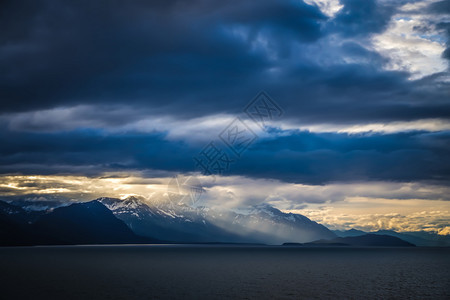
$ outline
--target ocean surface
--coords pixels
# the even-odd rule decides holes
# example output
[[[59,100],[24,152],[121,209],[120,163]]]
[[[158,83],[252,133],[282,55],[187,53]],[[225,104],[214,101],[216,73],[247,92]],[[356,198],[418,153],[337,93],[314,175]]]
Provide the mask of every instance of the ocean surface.
[[[358,248],[336,247],[312,248],[281,246],[165,245],[131,246],[89,246],[0,248],[0,299],[300,299],[450,299],[450,248]]]

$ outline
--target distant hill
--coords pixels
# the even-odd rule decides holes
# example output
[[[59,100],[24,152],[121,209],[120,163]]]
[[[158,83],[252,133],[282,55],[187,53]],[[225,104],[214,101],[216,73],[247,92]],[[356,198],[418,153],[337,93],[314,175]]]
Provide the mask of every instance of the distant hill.
[[[373,233],[380,234],[385,234],[395,236],[407,241],[415,244],[418,246],[425,246],[446,247],[450,247],[450,235],[438,235],[437,233],[420,231],[416,232],[404,232],[398,233],[394,231],[388,230],[380,230]]]
[[[335,230],[333,231],[337,236],[342,237],[348,237],[362,235],[368,233],[382,235],[387,235],[397,237],[403,240],[416,245],[417,246],[433,246],[437,247],[450,246],[450,236],[442,236],[435,233],[429,232],[398,232],[391,230],[381,230],[374,232],[366,232],[359,230],[353,229],[349,229],[351,230],[343,231]]]
[[[414,247],[415,245],[411,243],[405,241],[399,238],[388,235],[370,234],[364,234],[364,235],[348,237],[338,237],[333,239],[323,240],[319,240],[312,242],[304,244],[304,245],[309,246],[325,246],[329,245],[352,246],[368,246],[391,247]]]

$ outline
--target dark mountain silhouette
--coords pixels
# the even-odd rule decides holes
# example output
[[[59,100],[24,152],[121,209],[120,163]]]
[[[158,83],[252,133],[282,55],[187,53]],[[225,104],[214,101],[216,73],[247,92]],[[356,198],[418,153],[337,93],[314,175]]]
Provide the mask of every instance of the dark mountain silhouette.
[[[329,245],[352,246],[369,246],[392,247],[414,247],[415,245],[411,243],[405,241],[399,238],[388,235],[370,234],[364,234],[364,235],[348,237],[338,237],[333,239],[323,240],[319,240],[312,242],[303,244],[309,246],[325,246]]]
[[[48,245],[87,244],[115,244],[144,243],[155,243],[160,241],[147,237],[142,237],[137,235],[124,223],[113,215],[111,211],[98,201],[93,201],[85,203],[76,203],[68,206],[52,209],[48,211],[29,211],[17,206],[0,201],[0,245],[7,246]]]
[[[98,201],[94,201],[84,203],[77,203],[64,207],[56,208],[51,212],[42,216],[33,224],[33,228],[40,233],[61,241],[66,244],[115,244],[144,243],[153,243],[159,241],[148,237],[142,237],[135,234],[125,223],[114,216],[111,211]]]
[[[381,230],[374,232],[368,232],[372,234],[387,235],[397,237],[403,240],[416,245],[417,246],[430,246],[441,247],[450,246],[450,236],[444,236],[431,232],[398,232],[391,230]],[[336,230],[332,232],[336,233],[340,237],[345,237],[362,235],[368,233],[363,231],[354,229],[351,229],[346,231],[342,231]]]
[[[38,218],[39,213],[35,212],[28,212],[20,207],[0,201],[0,246],[24,246],[41,244],[45,245],[57,244],[61,241],[48,237],[47,235],[38,233],[31,224],[34,219]]]
[[[446,247],[450,246],[450,235],[440,235],[436,233],[432,232],[425,232],[421,231],[417,232],[403,232],[399,233],[391,230],[379,230],[374,234],[384,234],[398,237],[404,240],[417,245],[418,246],[427,246],[442,247]]]

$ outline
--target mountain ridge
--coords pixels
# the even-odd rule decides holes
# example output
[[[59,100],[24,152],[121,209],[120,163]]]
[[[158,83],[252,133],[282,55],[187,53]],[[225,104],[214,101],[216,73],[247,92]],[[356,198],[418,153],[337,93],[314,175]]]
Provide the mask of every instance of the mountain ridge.
[[[399,238],[388,235],[372,234],[363,234],[365,235],[342,237],[337,237],[333,239],[325,240],[319,240],[307,243],[304,245],[311,246],[353,246],[386,247],[415,247],[416,245],[403,240]]]
[[[299,244],[315,242],[322,240],[334,240],[338,238],[356,237],[368,234],[363,231],[354,229],[343,231],[331,231],[326,227],[299,214],[283,212],[267,203],[242,208],[220,209],[203,206],[196,207],[165,201],[150,203],[136,197],[129,197],[124,199],[101,197],[94,200],[69,204],[56,201],[35,205],[30,201],[7,202],[0,201],[0,235],[2,239],[1,245],[57,244],[128,243],[159,243],[164,240],[173,243],[180,243],[281,244]],[[445,237],[428,240],[418,233],[414,235],[385,230],[369,233],[370,234],[392,236],[419,246],[447,246]],[[105,223],[116,229],[111,234]],[[428,232],[426,236],[434,237]],[[340,240],[334,243],[344,243]]]
[[[182,242],[214,242],[283,244],[281,243],[288,241],[305,242],[320,238],[328,238],[337,237],[328,228],[299,214],[285,213],[268,204],[247,207],[247,215],[228,209],[220,209],[208,207],[193,207],[183,204],[179,205],[171,202],[159,202],[155,205],[145,203],[135,198],[127,199],[107,198],[103,197],[97,199],[107,206],[120,219],[136,232],[142,235],[149,233],[158,238],[158,234],[165,234],[166,239]]]

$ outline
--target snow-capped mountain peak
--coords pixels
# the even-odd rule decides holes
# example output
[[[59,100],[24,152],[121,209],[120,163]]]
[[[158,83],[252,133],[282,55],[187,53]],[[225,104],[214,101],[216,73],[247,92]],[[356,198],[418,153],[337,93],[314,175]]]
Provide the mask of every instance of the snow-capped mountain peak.
[[[290,241],[299,242],[311,241],[315,239],[336,237],[335,235],[325,227],[301,215],[289,213],[285,213],[266,203],[253,206],[230,209],[214,207],[194,207],[184,204],[179,204],[168,201],[164,202],[158,202],[156,206],[134,197],[122,200],[111,198],[99,198],[98,200],[110,209],[117,217],[125,222],[138,234],[151,236],[164,240],[176,240],[186,242],[206,241],[211,242],[255,242],[276,244]]]

